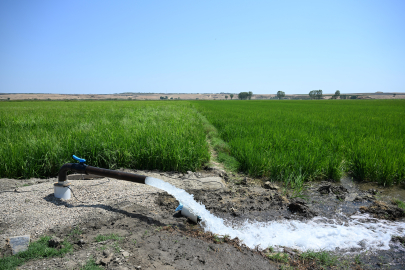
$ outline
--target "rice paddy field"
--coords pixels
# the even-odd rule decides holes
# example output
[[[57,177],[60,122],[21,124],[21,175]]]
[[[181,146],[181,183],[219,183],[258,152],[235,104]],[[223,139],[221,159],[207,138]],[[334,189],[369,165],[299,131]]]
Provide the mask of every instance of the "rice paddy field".
[[[209,160],[209,151],[205,133],[196,112],[188,103],[112,101],[79,101],[73,102],[47,101],[29,102],[4,102],[0,104],[0,177],[17,178],[44,177],[56,176],[60,168],[64,163],[75,162],[72,158],[72,154],[85,158],[89,165],[113,169],[121,168],[156,169],[167,171],[177,171],[196,170]]]
[[[301,183],[305,180],[340,179],[344,172],[359,180],[376,181],[382,184],[387,185],[405,181],[405,102],[398,100],[331,100],[309,101],[288,101],[236,101],[232,102],[220,101],[202,101],[195,104],[198,109],[218,131],[219,135],[229,146],[232,155],[238,162],[239,170],[254,176],[289,182],[293,185]]]
[[[87,159],[87,164],[107,168],[157,169],[164,171],[194,171],[202,168],[210,159],[209,148],[203,118],[216,128],[218,135],[227,145],[230,154],[237,162],[237,169],[252,176],[287,182],[291,184],[314,180],[340,179],[345,172],[359,180],[376,181],[387,185],[405,181],[405,102],[400,100],[380,100],[260,101],[232,101],[40,101],[0,102],[0,177],[14,178],[55,177],[61,165],[68,162],[75,162],[71,158],[72,153]]]

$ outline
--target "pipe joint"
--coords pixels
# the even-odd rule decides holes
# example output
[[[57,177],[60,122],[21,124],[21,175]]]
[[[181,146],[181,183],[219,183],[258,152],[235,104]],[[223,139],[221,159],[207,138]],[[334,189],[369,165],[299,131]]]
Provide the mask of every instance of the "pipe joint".
[[[68,163],[66,164],[65,164],[60,168],[58,176],[58,182],[63,182],[67,180],[67,172],[70,171],[83,174],[86,174],[86,167],[88,166],[82,163]]]

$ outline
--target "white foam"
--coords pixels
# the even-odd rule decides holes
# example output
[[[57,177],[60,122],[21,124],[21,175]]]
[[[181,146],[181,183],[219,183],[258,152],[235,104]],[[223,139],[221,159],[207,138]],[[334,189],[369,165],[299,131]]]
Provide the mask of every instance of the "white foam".
[[[205,206],[195,201],[192,195],[181,189],[175,187],[168,183],[156,178],[147,177],[145,183],[151,186],[164,190],[173,196],[185,206],[186,206],[202,219],[201,224],[205,230],[222,236],[228,235],[232,238],[238,237],[247,246],[251,248],[259,247],[263,249],[269,246],[284,246],[299,249],[303,251],[308,250],[325,250],[332,251],[338,248],[345,250],[353,248],[360,248],[363,250],[388,250],[392,234],[393,235],[405,236],[405,223],[401,222],[390,222],[371,218],[367,215],[354,215],[344,224],[339,224],[334,220],[323,218],[315,218],[306,222],[296,221],[251,222],[247,220],[241,225],[230,224],[226,225],[223,219],[216,217],[206,210]]]

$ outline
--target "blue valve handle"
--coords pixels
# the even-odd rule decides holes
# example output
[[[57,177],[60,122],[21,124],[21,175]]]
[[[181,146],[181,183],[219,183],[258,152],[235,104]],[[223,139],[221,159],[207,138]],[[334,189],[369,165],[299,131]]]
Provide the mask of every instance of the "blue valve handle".
[[[181,204],[180,202],[178,207],[177,207],[175,211],[179,211],[180,209],[180,212],[183,208],[182,202]]]
[[[78,163],[82,163],[86,162],[86,160],[78,157],[74,155],[73,154],[73,158],[78,161],[80,162]]]

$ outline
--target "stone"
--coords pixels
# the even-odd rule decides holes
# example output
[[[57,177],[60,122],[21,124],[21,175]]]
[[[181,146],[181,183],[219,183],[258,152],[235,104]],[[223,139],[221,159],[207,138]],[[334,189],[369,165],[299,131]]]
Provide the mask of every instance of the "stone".
[[[125,251],[121,254],[125,257],[129,257],[130,256],[129,252]]]
[[[293,251],[293,249],[286,247],[284,247],[284,253],[287,253],[294,256],[294,255],[297,253]]]
[[[12,254],[14,255],[22,251],[26,251],[28,248],[28,247],[30,240],[30,235],[26,235],[22,236],[10,237],[8,240],[8,242],[12,250]]]
[[[351,202],[355,200],[357,198],[358,194],[356,193],[352,193],[348,194],[345,198],[345,201]]]
[[[312,211],[307,205],[307,204],[303,199],[299,198],[295,198],[288,206],[288,209],[293,213],[298,213],[308,218],[311,218],[317,215],[316,212]]]
[[[369,201],[375,200],[373,196],[368,194],[366,194],[361,198],[364,200],[371,200]]]
[[[345,200],[346,196],[343,194],[339,194],[335,196],[337,197],[336,198],[342,201]]]
[[[113,256],[108,256],[110,257],[103,258],[100,260],[100,264],[103,265],[107,265],[113,258]]]
[[[388,204],[386,202],[378,201],[374,201],[373,204],[367,207],[365,206],[360,207],[360,212],[364,213],[366,212],[371,214],[376,218],[391,220],[396,220],[396,219],[405,217],[405,211],[397,206],[398,205]]]
[[[331,193],[332,189],[332,188],[331,184],[327,183],[322,185],[318,188],[318,192],[321,194],[327,194]]]
[[[112,254],[110,250],[107,249],[103,251],[103,255],[106,257],[108,257]]]
[[[345,193],[348,193],[348,190],[344,187],[340,185],[338,186],[334,186],[332,187],[332,191],[334,194],[341,195]]]
[[[268,181],[263,184],[263,188],[271,190],[279,190],[279,187],[275,184],[269,181]]]
[[[48,242],[48,243],[50,247],[57,248],[61,246],[61,244],[63,241],[59,238],[55,236],[53,236]]]
[[[71,270],[72,269],[76,269],[77,267],[77,263],[74,261],[69,261],[65,263],[65,269]]]
[[[375,195],[379,192],[375,189],[369,189],[367,192],[373,195]]]
[[[80,239],[77,243],[78,245],[82,246],[87,243],[85,241],[84,239]]]

